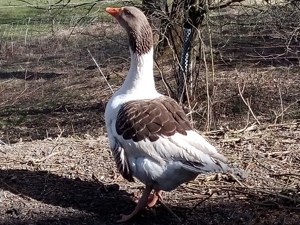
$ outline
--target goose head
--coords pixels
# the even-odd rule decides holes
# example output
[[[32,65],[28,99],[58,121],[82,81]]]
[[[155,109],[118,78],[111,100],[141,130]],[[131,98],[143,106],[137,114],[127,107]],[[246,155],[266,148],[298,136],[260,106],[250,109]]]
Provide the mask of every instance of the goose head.
[[[153,39],[152,30],[146,17],[142,11],[135,7],[129,7],[113,8],[106,8],[106,12],[112,15],[126,31],[128,35],[129,39],[129,44],[132,52],[138,55],[148,54],[151,50],[153,45]]]

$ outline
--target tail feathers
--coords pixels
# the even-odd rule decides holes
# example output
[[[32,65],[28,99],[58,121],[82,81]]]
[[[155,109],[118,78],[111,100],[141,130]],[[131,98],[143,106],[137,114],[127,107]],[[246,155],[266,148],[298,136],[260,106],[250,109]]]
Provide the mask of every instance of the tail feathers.
[[[236,176],[241,179],[246,179],[248,177],[248,173],[242,169],[237,167],[236,166],[231,164],[231,165],[216,161],[218,162],[216,162],[218,165],[219,163],[223,170],[222,172],[229,173],[230,173]]]
[[[228,167],[229,168],[228,172],[231,173],[241,179],[246,179],[248,177],[248,173],[242,169],[241,168],[231,167],[230,168]]]
[[[218,160],[212,159],[212,162],[208,163],[197,162],[185,161],[181,163],[183,163],[182,167],[186,169],[191,171],[195,173],[199,173],[218,172],[226,172],[231,169],[223,162]]]
[[[227,162],[227,158],[223,155],[217,152],[216,152],[210,156],[212,157],[212,158],[216,160],[218,160],[224,163],[225,163]]]
[[[203,173],[216,172],[227,173],[231,173],[241,179],[243,179],[247,178],[248,174],[244,170],[225,163],[221,161],[213,159],[214,163],[209,164],[206,164],[198,162],[194,162],[186,161],[181,163],[183,163],[182,167],[186,169],[195,173]]]

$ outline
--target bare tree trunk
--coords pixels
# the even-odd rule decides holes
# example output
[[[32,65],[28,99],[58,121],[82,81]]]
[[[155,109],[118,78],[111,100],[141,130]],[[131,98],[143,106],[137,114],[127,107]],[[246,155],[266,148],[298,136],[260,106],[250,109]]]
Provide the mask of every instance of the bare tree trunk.
[[[185,4],[184,8],[185,12],[184,14],[185,16],[183,25],[184,29],[184,38],[183,42],[181,56],[181,65],[179,69],[179,76],[177,88],[178,88],[178,92],[179,102],[181,103],[185,102],[188,96],[192,97],[194,93],[193,94],[195,80],[196,76],[195,75],[196,58],[199,53],[199,48],[200,42],[198,39],[197,31],[203,21],[204,15],[205,12],[203,8],[205,0],[185,0]]]
[[[169,8],[166,0],[143,0],[142,2],[144,11],[154,26],[158,28],[159,34],[159,39],[158,44],[155,49],[155,56],[159,56],[162,55],[167,47],[172,48],[177,58],[174,62],[174,68],[177,68],[174,73],[177,85],[177,97],[180,103],[186,102],[187,94],[190,96],[193,95],[194,83],[195,75],[194,77],[196,62],[196,58],[199,52],[199,42],[197,32],[197,30],[202,22],[204,17],[203,5],[205,0],[174,0]],[[171,47],[167,45],[171,43]],[[188,93],[185,93],[187,89]]]

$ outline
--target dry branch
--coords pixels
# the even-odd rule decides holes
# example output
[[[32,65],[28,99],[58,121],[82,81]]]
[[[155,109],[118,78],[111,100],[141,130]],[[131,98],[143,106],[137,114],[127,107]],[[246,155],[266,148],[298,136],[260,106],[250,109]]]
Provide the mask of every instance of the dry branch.
[[[203,199],[199,202],[194,205],[186,214],[184,218],[181,223],[182,224],[184,224],[187,219],[192,213],[196,208],[206,201],[212,197],[214,193],[211,193],[209,196]]]
[[[245,98],[243,96],[243,92],[245,88],[245,84],[243,84],[243,86],[242,91],[238,82],[238,88],[239,94],[245,104],[248,108],[254,118],[259,125],[260,125],[260,122],[259,121],[252,110],[251,105],[250,107],[250,103],[248,99],[246,101]]]
[[[234,3],[240,3],[246,0],[232,0],[230,1],[229,1],[223,4],[215,5],[217,6],[212,6],[208,7],[209,10],[213,10],[225,8],[233,4]]]
[[[112,95],[114,92],[106,77],[103,73],[99,65],[96,60],[91,53],[89,49],[87,49],[88,52],[92,59],[96,65],[98,69],[105,81],[107,85],[111,91]]]

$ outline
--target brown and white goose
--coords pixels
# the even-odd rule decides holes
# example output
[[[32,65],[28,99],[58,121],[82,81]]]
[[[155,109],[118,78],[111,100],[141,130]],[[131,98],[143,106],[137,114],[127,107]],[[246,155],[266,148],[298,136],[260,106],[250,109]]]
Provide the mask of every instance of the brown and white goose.
[[[110,146],[118,169],[122,176],[129,181],[134,181],[134,177],[146,185],[144,192],[133,212],[129,215],[123,215],[119,222],[123,222],[133,218],[142,208],[154,206],[156,202],[161,196],[161,191],[171,191],[183,183],[195,179],[199,173],[227,171],[226,158],[222,155],[200,135],[193,129],[187,117],[179,105],[171,98],[160,94],[156,91],[153,73],[153,42],[152,31],[145,15],[138,9],[134,7],[124,7],[120,8],[107,8],[106,12],[111,14],[127,32],[129,39],[129,46],[131,61],[129,72],[122,86],[110,99],[105,110],[105,119]]]

